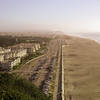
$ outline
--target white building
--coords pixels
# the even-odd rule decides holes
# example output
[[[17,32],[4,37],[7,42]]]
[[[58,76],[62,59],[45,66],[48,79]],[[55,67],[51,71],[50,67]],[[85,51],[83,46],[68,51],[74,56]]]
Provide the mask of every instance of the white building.
[[[16,57],[25,57],[27,54],[27,50],[25,49],[19,49],[16,53]]]
[[[5,50],[4,48],[4,53],[8,53],[12,51],[11,50],[10,48],[6,48]]]
[[[35,45],[35,49],[38,50],[40,49],[40,44],[38,43],[33,44]]]
[[[35,47],[33,46],[31,47],[27,47],[26,50],[27,48],[27,53],[32,53],[36,52]]]
[[[4,60],[6,60],[13,57],[13,56],[12,52],[8,52],[10,53],[6,53],[2,54],[4,55]]]
[[[15,53],[17,53],[17,55],[19,56],[19,55],[22,57],[23,56],[26,55],[26,53],[30,54],[29,53],[33,53],[36,52],[36,50],[39,50],[40,47],[40,44],[39,43],[21,43],[13,46],[8,47],[11,48],[11,52],[14,52],[15,51],[15,53],[12,54],[15,54]],[[24,51],[23,49],[25,49]],[[25,50],[27,50],[27,52]],[[18,51],[18,53],[16,51]],[[22,50],[22,51],[21,50]],[[22,53],[22,54],[21,54]]]
[[[35,43],[22,43],[21,45],[20,43],[20,48],[22,48],[27,49],[27,53],[32,53],[36,52],[36,50],[34,44]]]
[[[9,66],[11,66],[11,69],[14,68],[12,67],[17,65],[21,62],[21,58],[19,57],[15,57],[17,58],[14,58],[10,60],[9,61]]]
[[[12,50],[12,51],[8,53],[4,53],[3,56],[4,54],[4,60],[10,59],[11,58],[20,57],[21,58],[26,56],[27,54],[27,50],[25,49],[14,49],[16,50]]]
[[[11,49],[9,48],[5,48],[7,49],[0,47],[0,54],[7,53],[11,52]]]
[[[0,54],[4,53],[4,48],[0,47]]]
[[[22,49],[18,48],[20,49],[12,49],[12,51],[11,49],[12,57],[25,57],[27,54],[27,50],[26,49]]]
[[[4,60],[4,55],[2,54],[0,54],[0,62],[3,62]]]
[[[8,71],[12,69],[13,69],[13,67],[17,65],[21,62],[21,58],[17,57],[19,58],[13,58],[5,61],[1,63],[0,64],[0,69],[3,70],[8,70]]]

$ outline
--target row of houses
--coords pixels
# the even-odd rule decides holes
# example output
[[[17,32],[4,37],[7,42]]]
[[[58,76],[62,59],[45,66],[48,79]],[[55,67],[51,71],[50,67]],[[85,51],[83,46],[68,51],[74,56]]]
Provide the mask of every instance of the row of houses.
[[[0,54],[0,62],[4,62],[4,61],[9,59],[12,58],[21,57],[19,58],[24,57],[27,55],[27,49],[17,49],[19,50],[15,50],[7,53]]]
[[[21,64],[21,59],[26,56],[35,52],[40,49],[40,44],[38,43],[21,43],[13,46],[9,46],[9,47],[5,49],[1,47],[0,48],[0,69],[4,70],[8,69],[12,69],[14,65],[15,66],[19,64],[20,62]]]

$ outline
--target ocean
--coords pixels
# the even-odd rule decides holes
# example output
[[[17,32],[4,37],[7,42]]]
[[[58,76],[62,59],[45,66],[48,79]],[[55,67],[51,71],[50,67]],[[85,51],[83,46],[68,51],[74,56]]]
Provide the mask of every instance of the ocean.
[[[94,40],[99,43],[100,43],[100,33],[76,33],[78,34],[74,33],[76,34],[71,34],[69,35],[77,36],[83,38],[87,38],[93,40]]]

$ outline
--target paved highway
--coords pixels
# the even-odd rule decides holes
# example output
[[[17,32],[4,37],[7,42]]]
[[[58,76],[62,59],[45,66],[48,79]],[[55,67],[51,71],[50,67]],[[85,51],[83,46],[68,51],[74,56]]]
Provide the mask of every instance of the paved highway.
[[[57,100],[64,100],[64,74],[63,61],[62,54],[63,56],[62,49],[63,48],[61,43],[60,52],[60,56],[59,69],[59,76],[58,83],[58,87]]]

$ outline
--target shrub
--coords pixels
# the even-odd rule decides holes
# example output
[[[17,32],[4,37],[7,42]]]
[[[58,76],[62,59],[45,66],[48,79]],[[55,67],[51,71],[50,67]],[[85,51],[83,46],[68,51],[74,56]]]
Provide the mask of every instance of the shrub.
[[[40,90],[30,82],[27,80],[20,78],[14,74],[2,73],[0,75],[0,100],[49,100],[51,99],[47,96]]]

